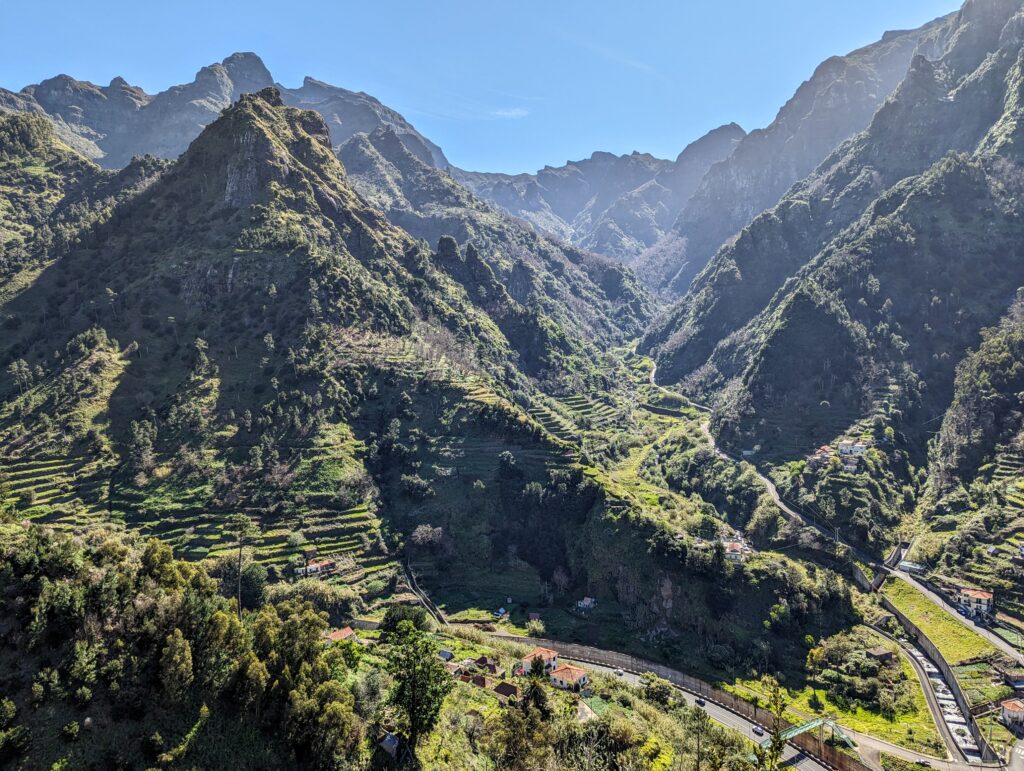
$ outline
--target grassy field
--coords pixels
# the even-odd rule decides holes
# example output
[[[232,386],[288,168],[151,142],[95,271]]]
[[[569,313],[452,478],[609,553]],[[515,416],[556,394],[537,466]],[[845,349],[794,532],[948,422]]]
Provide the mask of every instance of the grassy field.
[[[944,746],[927,705],[925,696],[911,663],[901,654],[900,661],[904,676],[914,685],[912,709],[899,712],[891,719],[877,712],[856,705],[852,708],[832,702],[823,688],[815,690],[822,706],[816,709],[811,703],[815,691],[809,684],[799,689],[788,689],[790,719],[799,722],[815,717],[833,715],[842,726],[861,733],[867,734],[891,743],[937,757],[942,757]],[[746,699],[756,694],[763,704],[767,695],[759,680],[748,681],[740,681],[730,690]],[[887,644],[883,638],[877,636],[877,644]]]
[[[997,650],[992,644],[965,625],[950,616],[910,585],[897,579],[889,579],[883,587],[883,594],[933,642],[941,654],[951,666],[973,659],[998,654]]]

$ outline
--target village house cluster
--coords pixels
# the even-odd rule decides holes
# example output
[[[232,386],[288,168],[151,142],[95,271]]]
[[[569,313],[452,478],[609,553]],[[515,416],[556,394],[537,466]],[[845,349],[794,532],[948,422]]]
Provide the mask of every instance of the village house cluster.
[[[823,445],[806,457],[807,466],[811,471],[827,466],[833,458],[837,458],[845,471],[853,473],[860,469],[863,456],[872,445],[871,440],[843,440],[838,443],[834,449],[831,445]]]

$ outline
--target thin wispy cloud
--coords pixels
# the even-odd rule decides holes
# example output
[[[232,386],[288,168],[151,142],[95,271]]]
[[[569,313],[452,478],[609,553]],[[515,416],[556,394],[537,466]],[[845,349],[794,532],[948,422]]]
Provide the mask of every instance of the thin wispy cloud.
[[[507,120],[515,120],[524,118],[529,115],[529,110],[521,107],[512,107],[510,108],[502,108],[491,111],[491,116],[496,119]]]
[[[610,63],[650,75],[664,80],[664,75],[653,66],[646,62],[629,56],[620,51],[596,43],[592,41],[574,36],[563,36],[567,42],[577,47],[587,51]]]

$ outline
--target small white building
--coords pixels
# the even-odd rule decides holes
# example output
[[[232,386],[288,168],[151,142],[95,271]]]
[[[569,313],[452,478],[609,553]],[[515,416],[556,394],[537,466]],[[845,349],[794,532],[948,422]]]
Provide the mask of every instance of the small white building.
[[[858,457],[864,454],[870,446],[869,442],[859,441],[845,440],[838,443],[837,448],[839,455],[843,457]]]
[[[1024,702],[1020,699],[1015,698],[1006,700],[1001,703],[1001,718],[1003,723],[1007,725],[1024,725]]]
[[[957,591],[956,599],[958,603],[973,615],[991,615],[994,608],[993,592],[989,591],[967,587],[960,587]]]
[[[558,667],[558,654],[556,651],[537,646],[532,650],[519,662],[524,675],[529,674],[534,660],[538,658],[543,661],[545,672],[550,672]]]

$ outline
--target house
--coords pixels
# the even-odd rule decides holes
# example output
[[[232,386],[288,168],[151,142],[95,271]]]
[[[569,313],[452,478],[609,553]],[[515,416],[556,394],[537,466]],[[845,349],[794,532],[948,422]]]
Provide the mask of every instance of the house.
[[[471,683],[473,679],[471,675],[463,673],[458,676],[459,681],[465,683]]]
[[[530,612],[528,617],[529,621],[539,621],[540,619],[540,613],[536,612]]]
[[[1001,703],[1001,719],[1004,724],[1009,725],[1015,725],[1019,726],[1024,725],[1024,702],[1020,699],[1015,698],[1006,700]]]
[[[809,468],[813,470],[826,466],[834,453],[833,447],[827,445],[823,445],[814,452],[806,457],[806,461]]]
[[[492,682],[491,678],[481,675],[475,675],[471,677],[470,682],[475,686],[486,689],[490,689],[492,686]]]
[[[883,646],[875,646],[866,651],[867,656],[881,664],[887,664],[893,661],[896,655],[890,650]]]
[[[294,570],[298,576],[313,576],[328,575],[334,572],[336,568],[336,562],[331,559],[317,559],[309,562],[303,567],[298,567]]]
[[[474,660],[474,662],[477,666],[485,668],[497,665],[497,660],[491,657],[485,655],[481,655],[481,656]]]
[[[492,689],[504,702],[513,702],[518,700],[518,687],[508,682],[500,682]]]
[[[329,644],[340,642],[345,640],[352,639],[355,641],[355,635],[354,630],[349,626],[346,627],[329,631],[323,635]]]
[[[745,544],[739,541],[723,541],[724,555],[727,560],[734,562],[743,562],[750,550]]]
[[[863,455],[870,446],[867,442],[859,441],[846,440],[838,443],[837,447],[839,455],[843,457],[851,456],[855,457]]]
[[[848,473],[854,473],[858,471],[860,467],[860,458],[855,455],[850,455],[843,457],[842,462],[843,470]]]
[[[444,649],[440,649],[438,653],[439,658],[446,662],[451,662],[454,657],[454,653],[452,651]]]
[[[494,611],[494,616],[499,619],[503,618],[507,615],[507,611],[504,607],[500,607],[495,613]]]
[[[549,672],[558,667],[558,653],[553,650],[540,647],[535,647],[521,660],[520,665],[525,675],[531,671],[532,663],[535,659],[541,659],[544,665],[545,672]]]
[[[318,554],[318,546],[311,546],[303,549],[302,554],[304,560],[309,561],[314,559]]]
[[[456,677],[462,674],[462,669],[460,665],[453,662],[449,662],[444,665],[445,669],[453,676]]]
[[[969,587],[958,587],[956,595],[956,599],[957,603],[965,608],[971,615],[991,615],[994,608],[993,592]]]
[[[586,611],[595,608],[597,603],[596,598],[586,596],[577,602],[576,606],[578,610]]]
[[[589,680],[588,673],[584,669],[571,665],[563,664],[552,671],[549,676],[549,680],[554,687],[566,690],[579,690],[588,684]]]

